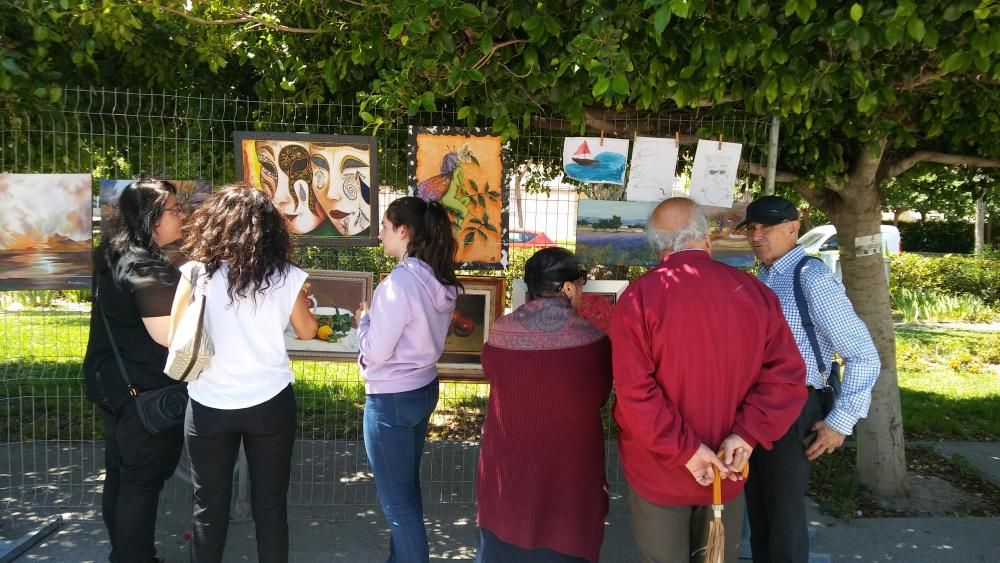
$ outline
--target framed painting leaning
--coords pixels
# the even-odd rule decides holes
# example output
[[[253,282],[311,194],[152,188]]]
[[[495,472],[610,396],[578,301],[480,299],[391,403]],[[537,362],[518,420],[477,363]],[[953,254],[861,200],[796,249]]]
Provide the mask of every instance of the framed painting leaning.
[[[239,131],[234,133],[237,178],[267,192],[287,220],[293,234],[306,244],[318,246],[377,246],[378,222],[378,182],[377,145],[374,137],[276,133]]]
[[[487,342],[493,322],[503,314],[504,278],[487,276],[458,276],[465,290],[458,297],[456,308],[438,367],[439,375],[445,378],[482,378],[481,356],[483,345]]]
[[[289,356],[294,359],[302,359],[344,361],[356,361],[358,356],[357,323],[354,315],[360,303],[371,299],[373,278],[372,273],[322,270],[307,270],[309,275],[303,287],[308,298],[312,303],[311,310],[317,318],[319,325],[315,338],[301,341],[295,334],[290,325],[285,329],[284,337]]]

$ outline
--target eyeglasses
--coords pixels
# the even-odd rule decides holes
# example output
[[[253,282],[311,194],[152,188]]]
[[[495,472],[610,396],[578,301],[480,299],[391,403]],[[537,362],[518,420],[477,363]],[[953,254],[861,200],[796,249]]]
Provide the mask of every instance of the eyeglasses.
[[[181,215],[186,213],[185,209],[182,205],[178,204],[172,207],[165,207],[164,210],[165,214],[167,211],[176,215]]]

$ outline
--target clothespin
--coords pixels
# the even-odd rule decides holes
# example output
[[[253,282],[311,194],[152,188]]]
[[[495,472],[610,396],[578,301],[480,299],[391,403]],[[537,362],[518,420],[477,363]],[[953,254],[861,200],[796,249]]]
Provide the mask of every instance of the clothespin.
[[[675,132],[675,140],[676,146],[679,150],[680,144],[680,134],[679,130]]]
[[[723,138],[723,134],[720,133],[719,135],[718,146],[718,150],[722,151]]]
[[[604,142],[605,132],[604,130],[601,131],[600,140],[600,144],[599,146],[603,147]]]

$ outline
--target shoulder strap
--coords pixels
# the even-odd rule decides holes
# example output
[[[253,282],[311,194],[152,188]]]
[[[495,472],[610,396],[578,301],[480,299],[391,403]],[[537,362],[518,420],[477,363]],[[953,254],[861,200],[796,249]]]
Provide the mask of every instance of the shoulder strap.
[[[801,271],[810,260],[817,260],[813,257],[808,255],[802,258],[797,264],[794,271],[793,287],[795,298],[803,329],[805,331],[816,360],[817,367],[821,375],[827,376],[827,368],[821,353],[814,327],[801,283]]]
[[[100,289],[101,283],[100,274],[98,271],[95,295],[95,304],[99,309],[111,346],[113,352],[122,377],[127,386],[129,395],[133,397],[137,396],[138,392],[131,382],[128,376],[116,342],[113,335],[107,318],[100,301]]]

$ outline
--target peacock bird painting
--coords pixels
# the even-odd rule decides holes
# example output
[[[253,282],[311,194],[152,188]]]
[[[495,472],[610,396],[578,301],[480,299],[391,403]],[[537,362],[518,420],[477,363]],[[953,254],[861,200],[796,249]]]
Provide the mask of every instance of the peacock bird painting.
[[[459,225],[468,213],[468,198],[464,193],[465,175],[462,168],[469,165],[479,166],[479,162],[468,143],[455,150],[450,151],[441,159],[440,174],[426,179],[417,184],[415,195],[426,201],[438,201],[452,212],[453,218]]]

